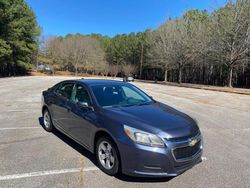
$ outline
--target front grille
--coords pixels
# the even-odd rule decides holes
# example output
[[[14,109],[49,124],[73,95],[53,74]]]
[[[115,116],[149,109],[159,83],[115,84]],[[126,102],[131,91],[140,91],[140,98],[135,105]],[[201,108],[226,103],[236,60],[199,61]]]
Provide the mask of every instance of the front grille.
[[[166,141],[176,142],[180,142],[185,141],[190,138],[195,137],[196,137],[201,133],[199,131],[196,131],[192,132],[192,134],[185,136],[179,137],[169,138],[165,138]]]
[[[197,142],[194,146],[188,146],[179,148],[175,148],[173,151],[173,153],[175,157],[176,160],[179,160],[192,157],[193,156],[200,150],[201,141]]]

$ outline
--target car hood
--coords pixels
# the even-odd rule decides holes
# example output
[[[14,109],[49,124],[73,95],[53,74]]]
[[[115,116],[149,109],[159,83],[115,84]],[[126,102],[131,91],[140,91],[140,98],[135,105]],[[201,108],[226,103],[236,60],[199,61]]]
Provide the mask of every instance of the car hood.
[[[157,102],[149,105],[135,106],[125,107],[107,108],[108,114],[113,117],[117,118],[119,121],[123,121],[122,123],[135,128],[153,133],[160,134],[158,133],[165,134],[164,137],[181,137],[189,135],[193,135],[198,133],[199,129],[196,123],[192,118],[185,114],[167,105]]]

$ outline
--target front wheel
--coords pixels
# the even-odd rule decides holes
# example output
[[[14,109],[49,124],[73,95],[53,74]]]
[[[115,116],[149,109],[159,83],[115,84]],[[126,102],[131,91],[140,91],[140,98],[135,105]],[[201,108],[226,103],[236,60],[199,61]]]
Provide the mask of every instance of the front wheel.
[[[118,156],[118,151],[115,145],[111,140],[110,138],[106,137],[102,137],[97,141],[96,148],[96,156],[100,169],[107,174],[112,176],[116,175],[119,171],[119,166],[120,162]]]

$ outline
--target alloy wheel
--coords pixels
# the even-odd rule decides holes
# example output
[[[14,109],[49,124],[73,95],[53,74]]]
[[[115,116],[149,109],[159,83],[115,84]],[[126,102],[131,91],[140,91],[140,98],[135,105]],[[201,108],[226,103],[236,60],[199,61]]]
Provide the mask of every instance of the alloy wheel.
[[[106,169],[109,170],[113,168],[115,164],[115,158],[111,144],[106,141],[102,141],[99,145],[98,149],[98,153],[99,161],[100,161],[102,166]]]

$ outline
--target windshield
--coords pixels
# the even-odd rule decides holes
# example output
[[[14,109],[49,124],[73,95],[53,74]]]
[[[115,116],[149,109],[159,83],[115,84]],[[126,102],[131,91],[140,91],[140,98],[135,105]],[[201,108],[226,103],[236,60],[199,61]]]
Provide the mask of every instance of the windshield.
[[[92,86],[92,89],[95,96],[99,104],[100,105],[104,107],[118,107],[125,106],[144,105],[149,104],[153,102],[151,98],[135,87],[131,85],[95,85],[97,86]]]

